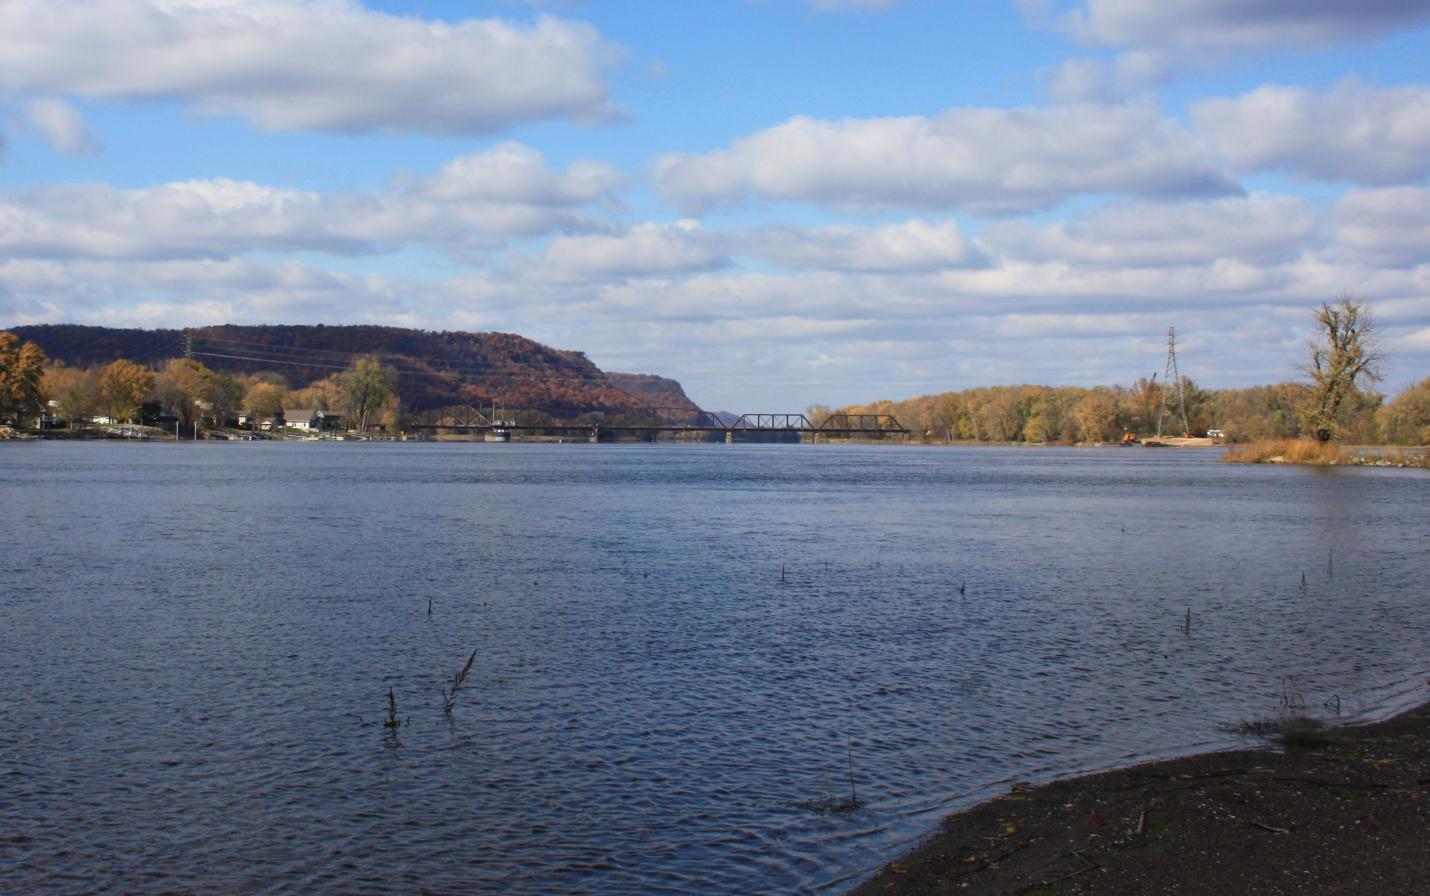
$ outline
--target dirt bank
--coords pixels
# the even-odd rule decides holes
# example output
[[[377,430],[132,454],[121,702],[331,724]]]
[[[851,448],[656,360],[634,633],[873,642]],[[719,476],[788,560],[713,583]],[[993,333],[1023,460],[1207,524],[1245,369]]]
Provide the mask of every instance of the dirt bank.
[[[888,865],[854,892],[859,896],[898,894],[1320,894],[1430,895],[1430,708],[1429,704],[1380,724],[1330,730],[1324,742],[1289,748],[1270,747],[1187,757],[1036,787],[1015,786],[1009,794],[946,819],[942,831],[914,853]]]

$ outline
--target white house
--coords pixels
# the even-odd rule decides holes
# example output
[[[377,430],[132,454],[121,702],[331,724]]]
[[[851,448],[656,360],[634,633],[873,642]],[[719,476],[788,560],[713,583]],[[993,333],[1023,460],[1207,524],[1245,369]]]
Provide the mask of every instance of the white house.
[[[323,415],[321,411],[316,409],[284,409],[283,413],[286,426],[294,429],[315,431],[320,429]]]

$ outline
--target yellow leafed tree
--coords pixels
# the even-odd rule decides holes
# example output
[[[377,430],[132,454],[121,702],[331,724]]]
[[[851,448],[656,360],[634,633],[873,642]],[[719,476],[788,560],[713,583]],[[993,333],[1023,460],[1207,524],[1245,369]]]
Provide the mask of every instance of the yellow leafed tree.
[[[121,359],[113,362],[106,367],[100,379],[99,392],[102,405],[111,419],[117,420],[121,418],[132,421],[137,415],[140,407],[154,389],[154,375],[148,369],[128,360]]]

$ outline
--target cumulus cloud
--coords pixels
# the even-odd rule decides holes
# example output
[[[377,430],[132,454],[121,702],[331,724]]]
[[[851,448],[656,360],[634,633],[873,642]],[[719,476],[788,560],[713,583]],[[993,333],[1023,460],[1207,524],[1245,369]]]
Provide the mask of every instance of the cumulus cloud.
[[[1110,102],[1126,94],[1122,86],[1116,83],[1112,66],[1106,60],[1085,58],[1067,59],[1051,70],[1048,87],[1049,96],[1055,101],[1063,103]]]
[[[539,277],[572,280],[616,280],[710,270],[726,266],[730,262],[722,248],[723,240],[692,221],[682,221],[669,224],[641,223],[621,233],[596,233],[556,237],[549,245],[534,270]]]
[[[175,326],[243,319],[271,319],[296,322],[315,312],[352,317],[356,308],[379,311],[386,305],[373,278],[331,272],[297,262],[248,259],[192,259],[147,261],[10,259],[0,265],[0,279],[30,301],[26,309],[0,309],[28,322],[50,322],[60,319],[129,326]]]
[[[426,197],[447,202],[474,202],[511,203],[533,206],[560,207],[598,202],[625,185],[625,178],[608,164],[586,161],[575,161],[564,174],[550,172],[540,151],[515,142],[505,142],[485,152],[463,156],[446,163],[438,173],[419,181],[418,191]]]
[[[954,220],[932,223],[917,219],[883,226],[829,225],[818,227],[779,225],[734,232],[710,231],[691,219],[670,223],[642,223],[618,232],[558,236],[530,267],[528,276],[557,281],[612,282],[634,279],[665,278],[731,268],[735,258],[753,258],[790,271],[907,274],[980,266],[988,263],[979,248],[962,234]]]
[[[1430,188],[1408,187],[1351,190],[1337,203],[1332,212],[1336,243],[1353,260],[1369,264],[1399,267],[1430,264]]]
[[[0,254],[37,258],[75,258],[154,259],[200,257],[222,258],[257,250],[356,254],[387,250],[411,243],[430,244],[456,254],[501,244],[507,237],[593,227],[581,208],[605,201],[624,181],[614,169],[591,163],[575,163],[564,172],[551,171],[539,153],[518,144],[504,144],[489,151],[455,159],[431,177],[399,178],[383,191],[326,193],[274,187],[222,178],[168,183],[141,189],[121,189],[102,184],[52,185],[0,194]]]
[[[90,130],[79,112],[72,104],[57,98],[42,98],[28,102],[21,117],[23,124],[38,133],[53,150],[70,155],[85,156],[97,155],[101,150],[100,142]]]
[[[1072,59],[1052,69],[1048,94],[1058,102],[1115,99],[1165,85],[1187,70],[1202,70],[1225,63],[1232,55],[1254,52],[1315,49],[1373,37],[1430,23],[1430,0],[1312,0],[1166,0],[1152,4],[1143,0],[1075,0],[1071,4],[1044,0],[1018,0],[1026,17],[1036,24],[1057,28],[1085,45],[1120,49],[1114,60]]]
[[[1207,99],[1192,105],[1191,115],[1200,128],[1209,133],[1223,155],[1240,170],[1284,169],[1302,176],[1332,180],[1347,180],[1365,184],[1391,184],[1418,181],[1430,174],[1430,87],[1421,84],[1377,89],[1349,81],[1327,91],[1281,86],[1264,86],[1240,97]]]
[[[1289,261],[1319,244],[1320,219],[1307,201],[1293,197],[1258,194],[1209,201],[1157,205],[1123,204],[1104,207],[1082,220],[1039,226],[1024,222],[997,223],[984,231],[982,240],[1000,254],[1020,259],[1122,268],[1159,267],[1231,260],[1264,266]]]
[[[502,329],[587,352],[602,367],[673,373],[697,399],[715,407],[768,409],[907,395],[999,382],[1126,382],[1160,361],[1158,338],[1172,322],[1187,342],[1184,370],[1204,385],[1241,385],[1290,377],[1311,308],[1348,287],[1372,299],[1391,339],[1423,326],[1430,309],[1430,263],[1389,269],[1331,253],[1266,252],[1258,263],[1228,255],[1193,258],[1175,252],[1176,228],[1152,218],[1147,226],[1161,231],[1131,249],[1142,264],[1116,265],[1100,243],[1090,249],[1075,244],[1136,236],[1107,222],[1062,234],[1072,248],[999,244],[994,260],[981,267],[931,270],[816,270],[757,272],[736,267],[694,270],[655,255],[667,269],[640,259],[639,246],[699,245],[704,231],[690,223],[646,224],[610,236],[616,243],[567,243],[568,265],[594,247],[591,278],[553,279],[542,265],[424,280],[325,270],[306,262],[257,257],[136,260],[0,258],[0,314],[17,323],[64,319],[95,323],[172,326],[218,322],[381,322],[433,328]],[[1303,211],[1256,195],[1242,216],[1257,221],[1280,210],[1297,219]],[[1183,209],[1206,229],[1235,225],[1234,211]],[[1423,356],[1401,352],[1399,363],[1413,369]]]
[[[1321,46],[1342,42],[1349,38],[1365,38],[1430,21],[1430,0],[1196,0],[1161,0],[1155,4],[1139,0],[1084,0],[1063,15],[1061,21],[1070,32],[1083,41],[1106,46],[1174,49],[1179,51],[1224,50]]]
[[[557,118],[593,122],[613,115],[603,71],[611,51],[589,25],[545,17],[529,26],[493,19],[446,22],[380,14],[347,0],[10,0],[0,5],[0,88],[20,95],[75,96],[105,100],[173,100],[206,115],[240,116],[267,131],[410,132],[450,135],[486,134],[520,122]]]
[[[1054,207],[1076,193],[1108,193],[1152,197],[1212,196],[1239,192],[1236,183],[1219,167],[1205,143],[1148,104],[1111,105],[1079,104],[1049,108],[954,108],[933,118],[917,117],[824,120],[800,117],[736,140],[730,147],[703,154],[668,154],[657,159],[654,176],[661,193],[693,211],[749,194],[764,198],[815,202],[844,207],[962,209],[985,214]]]
[[[777,226],[755,231],[741,241],[745,253],[788,269],[858,272],[915,272],[979,266],[987,264],[982,252],[960,232],[957,223],[952,220],[932,223],[915,220],[877,227],[834,225],[812,228]]]

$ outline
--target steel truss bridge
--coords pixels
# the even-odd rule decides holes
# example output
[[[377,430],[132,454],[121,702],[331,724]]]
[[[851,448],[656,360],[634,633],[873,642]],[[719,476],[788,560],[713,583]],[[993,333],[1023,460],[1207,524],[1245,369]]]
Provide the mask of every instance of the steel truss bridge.
[[[727,442],[733,442],[737,435],[773,434],[845,437],[872,436],[907,436],[910,432],[892,416],[885,414],[831,414],[816,424],[803,413],[749,413],[732,419],[698,409],[669,407],[654,407],[637,422],[523,422],[488,415],[470,406],[455,406],[426,412],[409,424],[409,428],[433,431],[439,430],[477,434],[504,432],[580,433],[597,442],[601,435],[680,433],[724,435]]]

